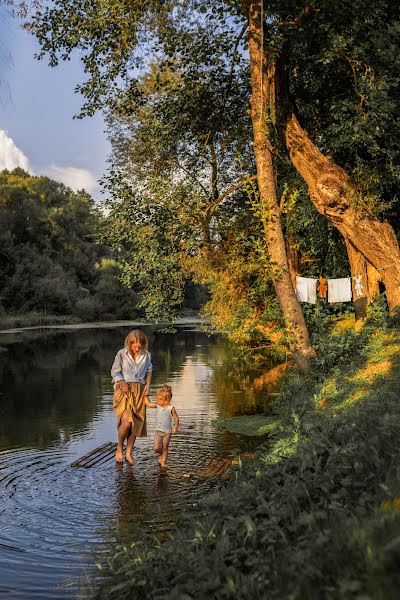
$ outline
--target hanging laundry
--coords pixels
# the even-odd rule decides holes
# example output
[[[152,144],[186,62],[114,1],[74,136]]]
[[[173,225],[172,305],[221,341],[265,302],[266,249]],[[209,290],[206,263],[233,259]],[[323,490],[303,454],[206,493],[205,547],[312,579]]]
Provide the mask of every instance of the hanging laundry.
[[[328,303],[343,302],[351,302],[352,298],[351,279],[349,276],[348,278],[328,279]]]
[[[326,299],[327,297],[327,293],[328,289],[327,285],[327,281],[325,278],[321,277],[320,277],[318,281],[319,284],[318,289],[319,295],[321,299]]]
[[[306,302],[314,304],[316,303],[316,280],[314,279],[296,276],[296,293],[297,299],[301,302]]]
[[[353,276],[354,284],[354,294],[356,298],[361,297],[366,295],[362,281],[363,279],[363,274],[359,274],[361,275]]]

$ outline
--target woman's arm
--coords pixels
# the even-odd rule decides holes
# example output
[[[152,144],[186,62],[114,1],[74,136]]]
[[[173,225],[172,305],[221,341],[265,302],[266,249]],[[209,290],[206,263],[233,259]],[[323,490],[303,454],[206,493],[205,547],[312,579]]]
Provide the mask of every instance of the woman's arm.
[[[174,427],[172,433],[177,433],[179,424],[179,418],[175,408],[172,408],[171,412],[174,422]]]
[[[118,383],[116,382],[124,379],[122,371],[122,363],[120,351],[118,351],[114,359],[111,369],[111,375],[114,382],[114,383]]]
[[[128,385],[125,381],[123,376],[122,369],[121,350],[116,354],[111,370],[111,375],[114,382],[124,393],[128,393],[129,389]]]
[[[145,382],[146,380],[144,391],[144,396],[149,396],[150,392],[150,387],[152,376],[152,370],[153,368],[151,360],[151,355],[149,351],[146,351],[146,369]]]
[[[150,392],[150,387],[152,375],[152,371],[147,371],[146,376],[146,382],[145,387],[143,393],[145,397],[148,397]]]

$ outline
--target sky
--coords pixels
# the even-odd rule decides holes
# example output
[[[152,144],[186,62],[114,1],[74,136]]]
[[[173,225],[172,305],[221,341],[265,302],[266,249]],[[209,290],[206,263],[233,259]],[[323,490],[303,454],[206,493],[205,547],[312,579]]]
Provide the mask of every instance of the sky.
[[[83,69],[77,57],[54,68],[50,68],[45,59],[39,62],[33,57],[39,46],[34,37],[22,30],[17,20],[8,15],[4,8],[0,8],[0,170],[21,167],[35,175],[46,175],[75,189],[85,189],[99,202],[102,198],[98,181],[106,171],[110,146],[104,131],[105,127],[101,114],[81,120],[72,118],[78,113],[83,102],[82,96],[74,93],[75,86],[84,80]]]

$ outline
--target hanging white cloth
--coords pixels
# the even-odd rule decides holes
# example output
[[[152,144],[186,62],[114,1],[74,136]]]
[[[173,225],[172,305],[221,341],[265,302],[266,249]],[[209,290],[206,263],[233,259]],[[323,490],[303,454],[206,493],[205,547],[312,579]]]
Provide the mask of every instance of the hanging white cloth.
[[[350,302],[352,299],[351,278],[340,278],[336,279],[328,279],[328,303],[343,302]]]
[[[306,302],[314,304],[316,303],[316,279],[307,278],[296,276],[296,293],[297,299],[301,302]]]

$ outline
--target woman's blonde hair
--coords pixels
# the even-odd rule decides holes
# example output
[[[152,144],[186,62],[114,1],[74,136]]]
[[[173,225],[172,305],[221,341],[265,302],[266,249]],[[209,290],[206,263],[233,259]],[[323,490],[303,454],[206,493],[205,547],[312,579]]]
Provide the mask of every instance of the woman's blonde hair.
[[[148,348],[148,342],[147,338],[143,332],[141,330],[135,329],[136,330],[131,330],[128,334],[125,340],[124,345],[125,349],[130,350],[130,344],[132,341],[139,342],[142,348],[142,349],[147,350]]]
[[[163,407],[163,406],[167,406],[170,404],[172,397],[172,389],[169,385],[165,384],[162,387],[157,390],[156,395],[157,404]]]

